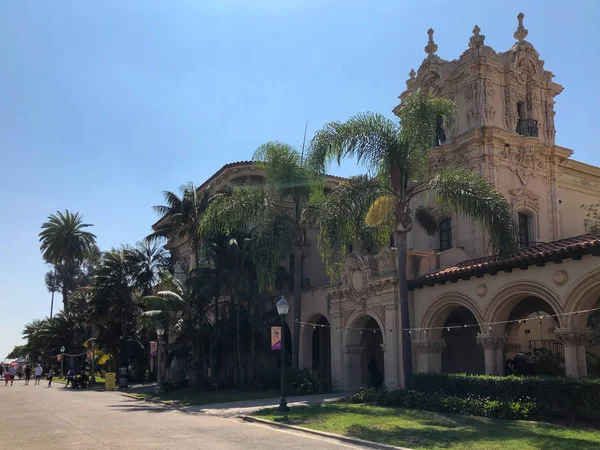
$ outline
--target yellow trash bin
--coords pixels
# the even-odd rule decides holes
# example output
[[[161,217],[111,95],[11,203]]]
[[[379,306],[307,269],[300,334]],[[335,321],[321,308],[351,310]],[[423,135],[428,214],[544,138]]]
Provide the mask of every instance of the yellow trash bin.
[[[110,390],[115,390],[116,384],[116,373],[105,373],[105,388],[107,391]]]

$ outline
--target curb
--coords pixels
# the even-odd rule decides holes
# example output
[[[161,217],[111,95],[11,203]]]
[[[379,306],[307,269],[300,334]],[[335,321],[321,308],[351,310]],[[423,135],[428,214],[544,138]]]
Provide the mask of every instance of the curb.
[[[151,403],[160,404],[170,408],[179,409],[183,407],[176,401],[169,402],[163,401],[157,399],[143,398],[137,397],[133,394],[125,393],[121,392],[120,394],[125,397],[133,399],[138,401]]]
[[[359,445],[375,449],[388,450],[412,450],[404,447],[398,447],[360,439],[321,431],[314,430],[297,426],[285,424],[268,420],[245,415],[239,416],[239,418],[246,422],[257,423],[278,428],[302,432],[332,439],[355,445]]]

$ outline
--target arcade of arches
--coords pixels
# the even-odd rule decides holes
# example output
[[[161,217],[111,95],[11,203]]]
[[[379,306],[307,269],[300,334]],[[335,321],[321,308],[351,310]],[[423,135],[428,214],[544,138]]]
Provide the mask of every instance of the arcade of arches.
[[[600,348],[590,346],[592,335],[588,322],[591,312],[576,314],[576,312],[600,307],[600,254],[590,252],[546,263],[524,264],[515,269],[481,271],[470,275],[462,271],[461,276],[442,278],[443,270],[410,281],[411,327],[420,329],[411,333],[414,372],[437,372],[506,374],[507,360],[541,347],[563,361],[557,369],[567,376],[587,376],[587,358],[592,354],[600,355]],[[317,325],[306,325],[301,329],[301,367],[312,368],[323,374],[334,389],[345,390],[368,386],[384,385],[389,389],[402,387],[401,343],[405,333],[398,332],[400,321],[393,261],[395,249],[387,249],[379,254],[365,256],[355,253],[348,257],[340,284],[326,289],[313,289],[303,294],[303,307],[307,310],[301,321]]]

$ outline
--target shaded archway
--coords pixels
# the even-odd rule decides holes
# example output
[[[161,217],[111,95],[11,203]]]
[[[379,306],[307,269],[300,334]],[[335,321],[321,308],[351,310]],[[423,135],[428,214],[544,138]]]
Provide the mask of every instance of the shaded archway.
[[[346,349],[347,363],[347,372],[350,388],[355,389],[365,386],[371,386],[378,387],[385,384],[384,373],[385,362],[383,348],[384,342],[384,338],[381,327],[376,319],[369,315],[363,315],[358,317],[353,321],[348,333]]]
[[[522,375],[561,375],[565,373],[564,352],[560,336],[554,332],[563,325],[563,316],[553,317],[563,312],[559,299],[555,292],[547,286],[533,281],[521,281],[512,284],[498,293],[491,303],[486,313],[486,321],[494,323],[489,331],[492,335],[504,337],[506,343],[503,349],[497,348],[495,373],[511,373],[513,370]]]
[[[302,331],[303,363],[304,368],[310,368],[320,374],[327,382],[329,388],[331,385],[331,330],[329,321],[324,315],[316,314],[307,319],[309,323],[315,325],[304,325]]]
[[[441,336],[445,343],[441,356],[441,366],[443,372],[458,373],[467,373],[480,374],[485,373],[485,365],[483,349],[477,342],[477,335],[481,331],[475,316],[468,308],[460,306],[454,309],[449,313],[443,325],[445,327],[442,331]]]

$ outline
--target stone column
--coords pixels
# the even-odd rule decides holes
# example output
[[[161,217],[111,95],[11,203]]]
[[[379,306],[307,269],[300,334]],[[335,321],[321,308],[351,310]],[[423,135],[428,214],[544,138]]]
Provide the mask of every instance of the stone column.
[[[589,328],[584,329],[564,328],[556,328],[555,333],[556,337],[563,345],[565,361],[566,376],[582,377],[587,375],[586,351],[585,348],[591,340],[592,332]]]
[[[504,347],[508,340],[508,335],[495,335],[488,333],[479,333],[477,337],[477,342],[484,348],[485,366],[486,375],[504,375]]]
[[[384,381],[388,390],[393,390],[401,387],[398,378],[398,367],[402,364],[400,355],[396,339],[397,338],[396,334],[401,334],[389,330],[397,327],[395,326],[396,308],[386,308],[384,315],[384,322],[388,328],[382,330],[385,345],[382,346],[384,361]]]
[[[442,372],[441,354],[446,344],[444,339],[434,339],[430,340],[426,339],[416,339],[412,341],[412,349],[416,356],[416,373],[437,372]]]
[[[347,345],[342,349],[345,367],[343,368],[344,374],[344,390],[356,390],[363,386],[363,353],[364,349],[363,346],[357,345]]]
[[[343,363],[342,346],[343,348],[343,339],[342,320],[340,314],[331,316],[330,342],[331,348],[330,347],[331,363],[331,382],[333,391],[339,391],[344,390]]]

